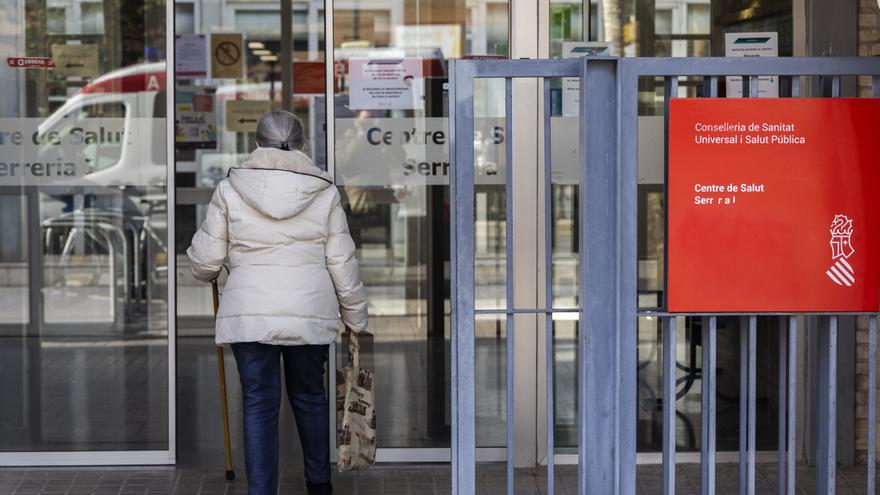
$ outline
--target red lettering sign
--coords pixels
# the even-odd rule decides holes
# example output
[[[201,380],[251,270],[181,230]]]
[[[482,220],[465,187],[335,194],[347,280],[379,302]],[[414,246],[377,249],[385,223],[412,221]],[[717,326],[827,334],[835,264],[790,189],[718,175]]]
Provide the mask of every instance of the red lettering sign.
[[[54,61],[49,57],[8,57],[7,60],[8,66],[14,68],[41,68],[50,69],[55,67]]]
[[[880,161],[880,99],[677,99],[670,102],[668,193],[668,311],[676,312],[880,312]]]

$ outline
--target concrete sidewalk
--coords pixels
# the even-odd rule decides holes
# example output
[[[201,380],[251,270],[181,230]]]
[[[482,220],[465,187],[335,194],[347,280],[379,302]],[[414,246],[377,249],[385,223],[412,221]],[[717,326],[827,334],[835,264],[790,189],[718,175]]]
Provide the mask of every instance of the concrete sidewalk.
[[[0,494],[7,495],[83,495],[90,494],[111,495],[157,494],[198,495],[247,494],[243,467],[234,481],[226,483],[223,470],[167,468],[55,468],[51,469],[0,469]],[[450,465],[399,466],[382,465],[363,472],[334,474],[334,493],[342,495],[425,495],[450,493]],[[504,464],[479,465],[477,494],[482,495],[500,495],[506,493]],[[517,470],[516,494],[533,495],[546,493],[546,478],[544,469]],[[837,494],[865,494],[866,469],[838,469]],[[662,475],[660,466],[639,466],[637,477],[639,494],[662,494]],[[677,494],[699,494],[699,465],[684,464],[677,467]],[[717,468],[717,494],[738,494],[738,466],[734,464],[719,464]],[[758,464],[756,494],[776,494],[776,464]],[[556,495],[576,494],[577,479],[575,466],[559,466],[556,471]],[[814,472],[803,466],[797,473],[798,482],[797,493],[803,495],[815,493]],[[280,490],[281,494],[305,494],[304,479],[295,477],[282,477]]]

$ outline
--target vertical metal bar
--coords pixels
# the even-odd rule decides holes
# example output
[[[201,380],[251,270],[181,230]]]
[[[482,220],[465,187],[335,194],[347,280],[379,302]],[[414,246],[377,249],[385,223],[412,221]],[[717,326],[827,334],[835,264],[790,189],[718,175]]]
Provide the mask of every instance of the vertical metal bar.
[[[544,169],[543,173],[544,187],[544,220],[545,262],[545,307],[553,310],[553,241],[552,237],[554,217],[553,213],[552,188],[551,103],[551,89],[550,80],[545,78],[543,82],[544,99]],[[554,429],[555,425],[554,388],[554,323],[551,312],[547,312],[545,324],[546,352],[546,406],[547,416],[546,429],[547,451],[547,495],[554,495],[554,476],[555,454]]]
[[[715,495],[716,441],[716,350],[717,317],[703,318],[702,331],[701,392],[701,430],[702,434],[701,449],[701,495]],[[708,97],[715,99],[718,95],[718,89],[719,77],[713,75],[709,80]]]
[[[663,495],[671,495],[675,493],[675,474],[676,448],[675,425],[676,403],[676,372],[677,322],[675,316],[662,318],[663,328],[663,412],[662,449]]]
[[[451,91],[449,108],[452,127],[450,146],[455,161],[451,165],[453,189],[452,193],[455,199],[454,217],[454,233],[451,247],[456,258],[455,283],[455,292],[453,340],[453,373],[451,378],[453,417],[453,448],[452,455],[453,493],[462,495],[475,493],[474,337],[474,297],[475,293],[474,276],[474,210],[473,79],[466,62],[453,62],[450,77],[455,81]]]
[[[778,330],[779,334],[778,393],[778,493],[782,494],[786,493],[786,459],[787,395],[786,379],[787,373],[787,317],[780,317]]]
[[[325,137],[326,141],[325,150],[325,160],[327,171],[331,176],[335,177],[335,148],[336,144],[335,137],[335,83],[335,48],[333,43],[326,43],[324,55],[325,77],[324,105],[325,109]],[[334,40],[334,7],[333,0],[323,0],[324,11],[324,32],[325,40]],[[454,106],[454,102],[451,97],[452,92],[450,89],[448,101],[450,107]],[[450,131],[453,125],[450,114],[449,123]],[[449,82],[453,80],[450,72]]]
[[[28,337],[39,336],[44,320],[43,310],[45,305],[43,297],[43,286],[45,282],[44,269],[44,250],[35,248],[41,245],[42,231],[40,220],[41,199],[38,188],[34,186],[24,186],[27,212],[27,245],[33,247],[28,250],[28,272],[27,276],[28,290],[28,320],[29,324]],[[110,281],[111,287],[115,287],[116,281]],[[172,191],[166,194],[174,194]]]
[[[832,79],[832,97],[840,97],[841,87],[841,80],[840,76],[833,76]]]
[[[742,97],[747,99],[750,95],[750,87],[749,82],[750,78],[747,76],[742,76],[741,82],[742,84]]]
[[[592,479],[588,479],[588,453],[595,447],[587,448],[588,442],[592,439],[588,429],[590,416],[588,412],[588,379],[587,370],[589,366],[588,360],[591,354],[587,344],[591,341],[587,338],[587,314],[586,310],[588,306],[586,245],[582,243],[587,239],[587,214],[588,158],[590,150],[587,140],[590,129],[588,125],[586,109],[588,60],[583,58],[580,83],[579,130],[581,149],[581,162],[579,182],[579,214],[583,217],[579,223],[580,261],[579,266],[580,274],[579,301],[580,307],[578,339],[578,357],[576,361],[579,365],[577,370],[578,394],[578,495],[587,495]]]
[[[796,450],[795,444],[796,436],[797,367],[797,316],[788,316],[788,356],[787,395],[788,405],[786,450],[787,452],[787,467],[786,474],[787,478],[786,487],[788,495],[794,495],[796,486],[796,458],[795,460]]]
[[[507,489],[508,495],[514,495],[515,437],[515,425],[514,396],[515,388],[514,345],[515,336],[514,315],[510,310],[514,308],[514,271],[513,267],[514,239],[514,171],[512,149],[513,138],[512,93],[512,79],[508,77],[505,81],[505,133],[506,207],[505,219],[506,241],[506,275],[505,279],[506,287],[506,307],[508,311],[506,317],[506,351],[507,395]]]
[[[823,324],[819,334],[819,370],[818,401],[819,411],[817,415],[818,421],[818,431],[816,471],[817,479],[816,484],[818,493],[834,495],[835,491],[836,465],[836,380],[837,331],[839,319],[835,316],[831,316],[827,321],[827,325]]]
[[[872,93],[873,97],[877,98],[880,97],[880,76],[873,76],[872,79]]]
[[[800,96],[800,76],[792,76],[791,81],[791,97],[796,98]]]
[[[869,320],[869,332],[868,339],[869,343],[868,352],[868,431],[867,435],[868,439],[867,456],[867,495],[875,495],[876,471],[876,432],[877,384],[877,375],[876,371],[877,361],[877,344],[878,316],[872,316]]]
[[[668,188],[669,182],[668,178],[669,170],[669,135],[670,105],[671,99],[677,97],[678,91],[678,77],[664,77],[664,84],[664,151],[663,172],[664,176],[663,185],[663,197],[668,198]],[[664,234],[664,239],[668,239],[668,208],[664,206]],[[663,249],[663,272],[668,274],[668,250]],[[666,298],[668,293],[666,281],[664,276],[663,285],[663,297]],[[663,304],[665,307],[665,300]]]
[[[177,334],[177,278],[169,278],[166,282],[167,295],[166,304],[167,331],[168,344],[167,348],[168,370],[168,446],[172,463],[177,461]],[[167,207],[167,205],[177,205],[176,173],[175,158],[176,144],[175,140],[176,126],[166,125],[166,153],[165,157],[166,171],[166,212],[176,211]],[[175,76],[175,50],[171,49],[166,51],[166,81],[176,85]],[[176,222],[168,220],[166,216],[167,225],[166,232],[166,246],[176,246],[177,233]],[[166,117],[175,116],[176,106],[176,91],[166,90]],[[167,256],[166,274],[174,273],[177,268],[177,256]],[[166,47],[174,47],[175,34],[173,29],[166,29]],[[166,5],[166,19],[173,19],[176,5],[170,2]],[[152,284],[147,283],[147,300],[152,301]],[[29,210],[28,215],[35,214],[40,210]],[[31,247],[30,253],[42,250]],[[32,224],[40,223],[35,219],[28,222]],[[153,254],[148,254],[150,260]],[[36,301],[30,300],[31,305]]]
[[[293,58],[293,35],[292,31],[293,13],[293,0],[280,0],[281,35],[280,62],[282,89],[281,108],[289,112],[293,112],[293,66],[292,62]]]
[[[636,430],[637,418],[638,320],[634,316],[637,311],[637,299],[631,296],[637,293],[637,240],[638,236],[637,221],[638,215],[637,198],[638,92],[638,77],[629,69],[632,65],[622,59],[616,64],[620,80],[616,84],[620,96],[619,107],[619,119],[616,123],[619,155],[617,183],[617,225],[618,245],[614,251],[618,257],[618,267],[616,287],[619,299],[617,303],[618,363],[620,374],[618,397],[620,402],[617,418],[621,425],[619,436],[619,494],[631,494],[636,492]]]
[[[749,92],[748,97],[755,98],[759,97],[759,82],[760,78],[757,76],[750,76],[749,79]]]
[[[741,495],[747,495],[747,454],[748,450],[747,439],[748,428],[747,424],[748,402],[748,331],[745,318],[740,318],[740,354],[739,419],[739,491]]]
[[[450,297],[450,407],[451,423],[450,427],[451,489],[453,495],[457,494],[459,489],[458,478],[459,465],[458,432],[458,337],[458,308],[459,302],[457,290],[459,282],[458,275],[458,252],[457,248],[458,214],[458,208],[450,208],[450,268],[451,272]],[[458,205],[459,196],[457,183],[459,181],[456,164],[458,157],[456,152],[458,140],[456,132],[457,109],[457,61],[451,61],[449,65],[448,110],[450,173],[450,198]],[[332,144],[328,140],[328,152]],[[325,9],[325,21],[328,13]],[[332,164],[328,162],[328,170]]]
[[[748,358],[748,451],[748,487],[747,494],[754,495],[756,478],[755,471],[756,431],[756,391],[757,387],[756,370],[756,358],[757,352],[756,348],[757,340],[756,334],[757,320],[757,316],[749,316],[749,334],[748,341],[749,345]]]
[[[702,395],[701,399],[702,405],[701,421],[702,425],[701,460],[701,494],[706,495],[714,495],[715,491],[716,438],[715,430],[716,426],[716,340],[717,318],[712,316],[702,325]]]
[[[622,264],[631,261],[621,259],[620,250],[635,243],[635,232],[620,233],[618,226],[619,191],[620,187],[617,162],[618,144],[618,62],[615,58],[582,59],[580,103],[582,154],[580,184],[580,210],[583,220],[579,226],[580,254],[580,285],[579,382],[581,394],[579,398],[579,494],[618,494],[623,480],[630,486],[630,480],[621,472],[633,469],[627,453],[626,464],[621,471],[622,445],[620,439],[626,430],[627,438],[636,425],[620,420],[621,416],[630,417],[630,411],[620,409],[620,383],[629,383],[631,369],[621,371],[619,357],[636,349],[621,349],[618,337],[631,331],[636,322],[635,309],[627,300],[635,293],[631,279],[617,276],[623,271]]]

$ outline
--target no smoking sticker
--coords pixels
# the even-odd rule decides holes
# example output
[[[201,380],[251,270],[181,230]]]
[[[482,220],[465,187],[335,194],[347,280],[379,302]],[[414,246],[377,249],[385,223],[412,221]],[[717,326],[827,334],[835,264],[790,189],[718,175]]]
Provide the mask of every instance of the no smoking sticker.
[[[216,79],[222,79],[226,78],[235,79],[243,77],[243,61],[242,57],[243,37],[242,33],[217,33],[211,35],[211,76]]]

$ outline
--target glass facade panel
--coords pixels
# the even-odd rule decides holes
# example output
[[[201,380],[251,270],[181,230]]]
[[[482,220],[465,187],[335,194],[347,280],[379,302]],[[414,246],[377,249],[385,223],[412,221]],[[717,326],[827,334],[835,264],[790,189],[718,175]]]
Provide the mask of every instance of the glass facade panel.
[[[169,450],[169,356],[167,254],[168,224],[165,86],[166,20],[164,1],[140,0],[125,3],[45,0],[0,3],[5,21],[1,53],[8,61],[0,71],[0,85],[4,95],[0,109],[0,319],[0,452],[161,451]]]

